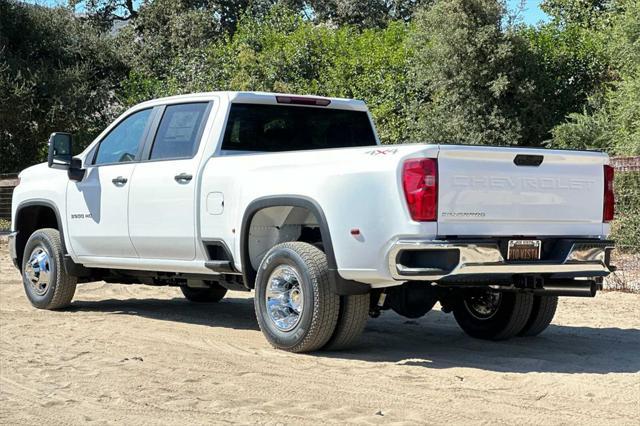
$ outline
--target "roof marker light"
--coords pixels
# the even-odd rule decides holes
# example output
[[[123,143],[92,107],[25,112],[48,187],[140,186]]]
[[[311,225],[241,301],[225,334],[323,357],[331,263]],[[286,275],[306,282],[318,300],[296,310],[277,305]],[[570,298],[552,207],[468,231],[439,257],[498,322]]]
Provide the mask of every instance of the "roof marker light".
[[[330,99],[321,98],[305,97],[283,96],[276,96],[277,103],[292,104],[302,105],[321,106],[327,106],[331,103]]]

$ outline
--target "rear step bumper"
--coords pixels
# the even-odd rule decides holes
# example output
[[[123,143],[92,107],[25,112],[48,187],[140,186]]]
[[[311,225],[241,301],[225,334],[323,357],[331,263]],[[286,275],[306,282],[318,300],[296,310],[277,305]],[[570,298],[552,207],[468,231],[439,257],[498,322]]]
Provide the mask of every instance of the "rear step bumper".
[[[499,242],[483,240],[473,241],[450,241],[400,240],[393,245],[388,256],[390,273],[395,280],[417,280],[452,282],[463,282],[486,278],[510,280],[513,276],[528,275],[545,275],[552,278],[605,277],[614,269],[610,265],[610,254],[614,247],[613,242],[605,240],[570,239],[554,240],[554,250],[545,259],[536,261],[507,261],[503,255]]]

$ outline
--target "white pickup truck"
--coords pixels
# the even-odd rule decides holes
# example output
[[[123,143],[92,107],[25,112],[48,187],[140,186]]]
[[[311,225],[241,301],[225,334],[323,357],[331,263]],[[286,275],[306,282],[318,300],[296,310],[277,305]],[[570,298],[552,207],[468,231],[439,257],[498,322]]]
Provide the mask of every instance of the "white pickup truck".
[[[71,134],[53,133],[49,143],[49,161],[23,170],[13,197],[10,254],[22,274],[27,297],[36,308],[57,309],[70,305],[77,283],[95,281],[179,286],[187,299],[196,302],[218,302],[228,290],[255,290],[254,304],[260,328],[273,347],[295,352],[344,348],[355,342],[369,317],[389,308],[409,318],[421,317],[439,301],[444,312],[452,312],[462,329],[473,337],[494,340],[539,334],[551,323],[559,296],[594,296],[609,271],[613,244],[607,238],[613,214],[613,172],[604,153],[517,148],[418,144],[381,146],[364,102],[354,100],[264,93],[215,92],[172,97],[142,103],[125,112],[79,155],[72,157]]]

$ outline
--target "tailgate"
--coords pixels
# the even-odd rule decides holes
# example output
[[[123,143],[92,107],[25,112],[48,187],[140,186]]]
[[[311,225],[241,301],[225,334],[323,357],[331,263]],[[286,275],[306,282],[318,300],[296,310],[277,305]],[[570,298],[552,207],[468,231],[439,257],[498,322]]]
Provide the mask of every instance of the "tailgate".
[[[438,234],[442,236],[550,236],[554,235],[573,236],[594,236],[603,234],[603,192],[604,186],[603,167],[608,157],[603,153],[533,149],[441,145],[438,156],[439,187],[438,210]]]

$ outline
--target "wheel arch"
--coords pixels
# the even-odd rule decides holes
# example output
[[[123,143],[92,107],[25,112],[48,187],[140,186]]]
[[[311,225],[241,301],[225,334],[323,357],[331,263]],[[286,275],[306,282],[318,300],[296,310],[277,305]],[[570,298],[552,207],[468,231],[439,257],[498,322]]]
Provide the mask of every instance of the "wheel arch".
[[[272,207],[295,207],[304,209],[313,214],[318,224],[319,229],[324,250],[327,256],[327,261],[330,269],[336,270],[337,266],[334,253],[327,221],[322,209],[316,201],[308,197],[296,195],[283,195],[281,196],[268,196],[259,198],[251,202],[247,207],[244,213],[241,226],[240,239],[240,257],[245,284],[249,288],[253,288],[253,282],[255,281],[256,271],[251,262],[249,248],[250,250],[250,230],[253,220],[259,212]]]
[[[64,231],[62,219],[58,207],[52,201],[43,199],[35,199],[21,202],[16,209],[14,230],[18,232],[16,239],[16,253],[18,260],[18,265],[22,265],[23,255],[24,249],[29,238],[36,230],[44,228],[52,228],[57,229],[60,233],[63,250],[67,253],[64,237]]]
[[[338,294],[367,294],[370,288],[368,285],[343,279],[339,274],[328,222],[323,210],[317,201],[309,197],[300,195],[279,195],[262,197],[254,200],[246,208],[243,217],[240,232],[240,258],[243,274],[244,286],[250,289],[254,287],[257,271],[252,264],[250,252],[250,230],[254,219],[259,212],[275,207],[290,207],[304,209],[314,216],[319,230],[323,249],[326,255],[331,278],[331,284],[334,291]]]

